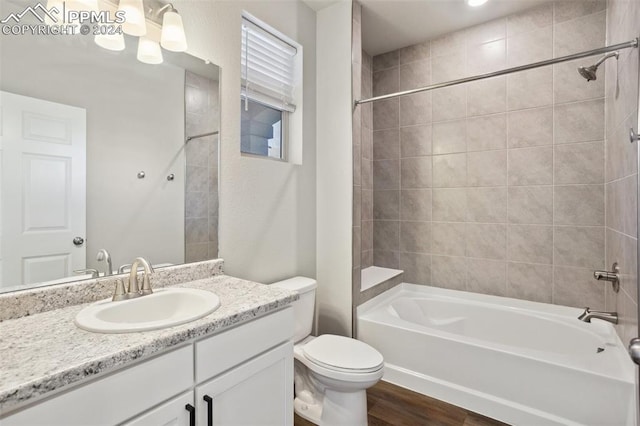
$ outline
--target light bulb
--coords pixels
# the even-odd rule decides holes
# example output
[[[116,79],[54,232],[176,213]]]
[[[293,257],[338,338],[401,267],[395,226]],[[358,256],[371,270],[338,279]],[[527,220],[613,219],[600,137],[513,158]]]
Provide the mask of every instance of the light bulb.
[[[472,7],[477,7],[482,5],[486,3],[489,0],[467,0],[467,4]]]
[[[182,20],[179,14],[174,11],[166,11],[163,16],[163,20],[161,38],[161,46],[169,51],[180,52],[186,51],[187,47],[186,37],[184,31]]]
[[[94,39],[95,43],[99,46],[108,50],[117,51],[121,51],[125,49],[125,42],[123,34],[114,34],[112,35],[96,35]]]
[[[146,37],[140,37],[138,42],[137,59],[142,62],[149,64],[159,64],[163,62],[163,59],[161,50],[160,45],[156,42]]]
[[[120,0],[118,10],[126,12],[124,17],[125,21],[122,25],[122,30],[127,34],[137,36],[144,36],[146,33],[146,25],[143,1],[141,0]]]

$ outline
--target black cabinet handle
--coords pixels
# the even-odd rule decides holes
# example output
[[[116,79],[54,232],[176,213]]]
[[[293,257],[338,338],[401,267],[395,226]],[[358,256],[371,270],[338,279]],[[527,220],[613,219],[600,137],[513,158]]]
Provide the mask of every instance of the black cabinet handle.
[[[190,426],[195,426],[196,422],[196,410],[194,406],[190,404],[186,404],[185,408],[189,413],[189,422]]]
[[[213,398],[208,395],[204,395],[203,400],[206,401],[208,407],[207,411],[208,413],[207,422],[207,426],[213,426],[212,411]]]

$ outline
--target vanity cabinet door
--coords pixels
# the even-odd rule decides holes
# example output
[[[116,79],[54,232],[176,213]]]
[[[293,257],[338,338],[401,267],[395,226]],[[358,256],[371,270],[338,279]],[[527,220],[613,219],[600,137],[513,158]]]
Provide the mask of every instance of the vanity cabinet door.
[[[132,420],[123,424],[123,426],[156,426],[160,425],[173,426],[194,426],[190,424],[191,414],[187,408],[188,405],[193,407],[193,392],[189,391],[143,414],[136,417]]]
[[[0,419],[0,426],[112,426],[131,418],[191,388],[194,382],[193,367],[193,345],[189,345],[155,357],[96,380],[76,387],[32,406]]]
[[[261,426],[265,425],[282,426],[293,426],[293,343],[289,341],[266,352],[201,385],[196,387],[197,424],[201,426],[216,425],[230,426],[235,425],[244,425]]]

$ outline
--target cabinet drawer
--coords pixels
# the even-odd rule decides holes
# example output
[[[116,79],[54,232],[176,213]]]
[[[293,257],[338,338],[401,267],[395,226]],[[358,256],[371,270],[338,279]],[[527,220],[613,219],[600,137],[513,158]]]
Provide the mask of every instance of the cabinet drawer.
[[[73,426],[114,425],[132,417],[141,412],[193,386],[193,346],[189,345],[130,367],[113,374],[83,385],[39,403],[0,420],[0,426],[23,425],[27,426],[44,425],[51,426],[56,425]]]
[[[294,330],[293,307],[287,308],[272,314],[258,318],[248,323],[195,343],[196,356],[195,360],[196,382],[199,383],[217,375],[285,341],[292,339]]]

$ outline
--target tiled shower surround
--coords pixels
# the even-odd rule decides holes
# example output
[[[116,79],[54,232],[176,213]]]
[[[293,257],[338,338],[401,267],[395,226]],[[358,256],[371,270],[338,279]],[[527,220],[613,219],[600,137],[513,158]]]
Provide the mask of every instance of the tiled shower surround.
[[[185,262],[194,262],[218,258],[218,134],[191,140],[185,146],[186,164],[185,223]],[[186,134],[190,136],[212,132],[218,130],[219,106],[219,93],[218,82],[187,71],[185,85]]]
[[[619,60],[606,63],[605,100],[606,119],[605,134],[605,153],[606,235],[605,239],[606,253],[606,265],[610,265],[616,260],[621,266],[621,291],[615,295],[607,285],[606,300],[607,310],[618,311],[621,318],[617,328],[623,342],[627,342],[638,335],[636,262],[638,258],[637,253],[637,181],[638,177],[637,162],[637,144],[630,144],[628,135],[630,128],[638,129],[638,67],[639,57],[638,48],[620,52]],[[607,17],[607,44],[621,43],[637,37],[640,33],[640,1],[610,0],[608,4]]]
[[[593,269],[605,269],[605,235],[621,238],[621,233],[605,232],[605,74],[601,66],[597,81],[588,82],[577,74],[576,67],[593,63],[597,58],[575,61],[375,103],[372,112],[371,157],[367,157],[367,111],[362,109],[361,168],[362,172],[361,231],[362,267],[370,265],[368,225],[371,229],[373,265],[405,270],[404,281],[409,282],[566,305],[605,309],[605,284],[593,280]],[[538,6],[533,9],[374,57],[372,61],[372,96],[390,93],[605,46],[607,10],[605,2],[559,1]],[[367,55],[362,55],[362,92],[366,97]],[[367,205],[372,205],[370,222]],[[635,235],[631,228],[625,235]]]
[[[361,106],[362,116],[362,157],[361,172],[362,192],[361,207],[362,233],[361,237],[362,253],[362,269],[374,265],[373,232],[373,169],[373,104],[369,103]],[[362,69],[361,82],[363,99],[364,98],[373,96],[373,86],[372,57],[363,50],[362,57]]]

